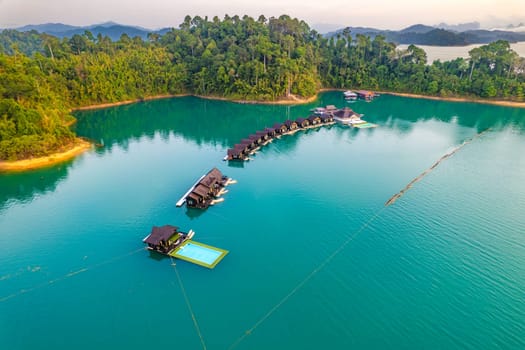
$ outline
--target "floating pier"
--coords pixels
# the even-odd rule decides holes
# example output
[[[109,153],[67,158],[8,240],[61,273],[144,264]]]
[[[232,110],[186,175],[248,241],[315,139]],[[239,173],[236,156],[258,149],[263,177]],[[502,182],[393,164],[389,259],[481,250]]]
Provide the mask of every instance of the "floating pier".
[[[229,252],[226,250],[190,240],[186,241],[175,250],[169,253],[170,256],[196,264],[211,269],[213,269]]]

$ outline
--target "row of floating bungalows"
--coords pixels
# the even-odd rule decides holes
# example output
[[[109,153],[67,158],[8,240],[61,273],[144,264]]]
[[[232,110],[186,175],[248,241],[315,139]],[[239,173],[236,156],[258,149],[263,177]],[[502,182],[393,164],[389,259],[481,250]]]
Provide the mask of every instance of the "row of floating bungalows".
[[[204,209],[208,207],[212,202],[215,199],[220,195],[222,189],[227,185],[228,177],[223,175],[217,168],[213,168],[196,183],[185,198],[186,204],[189,207]]]
[[[227,150],[227,155],[224,160],[247,160],[250,154],[252,154],[261,146],[265,145],[273,139],[282,135],[290,134],[298,130],[312,127],[330,124],[334,123],[333,115],[330,113],[323,113],[319,115],[313,115],[307,118],[299,118],[295,120],[287,120],[282,123],[277,123],[273,126],[257,132],[242,140],[232,148]]]

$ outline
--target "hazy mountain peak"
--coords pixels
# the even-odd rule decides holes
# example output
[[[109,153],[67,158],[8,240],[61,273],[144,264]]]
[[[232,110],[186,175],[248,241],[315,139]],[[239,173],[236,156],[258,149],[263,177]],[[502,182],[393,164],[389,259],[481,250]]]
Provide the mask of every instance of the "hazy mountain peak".
[[[459,32],[462,32],[470,30],[477,30],[481,28],[480,23],[475,21],[474,22],[462,23],[451,25],[443,22],[435,26],[435,27],[443,29],[448,30]]]
[[[59,32],[71,30],[72,30],[78,27],[70,25],[69,25],[61,23],[46,23],[42,24],[31,24],[16,28],[15,29],[19,31],[28,31],[35,30],[39,32]]]
[[[434,27],[426,25],[420,24],[415,24],[401,30],[399,31],[402,33],[409,33],[407,32],[416,33],[423,33],[421,34],[427,33],[435,29]]]

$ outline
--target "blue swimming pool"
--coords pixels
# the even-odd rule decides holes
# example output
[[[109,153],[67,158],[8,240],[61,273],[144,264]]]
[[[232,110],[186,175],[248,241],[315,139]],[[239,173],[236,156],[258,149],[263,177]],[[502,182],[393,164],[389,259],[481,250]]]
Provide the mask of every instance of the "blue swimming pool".
[[[173,253],[171,255],[177,258],[192,262],[209,268],[213,268],[228,252],[222,249],[206,245],[198,242],[192,241],[187,241]]]

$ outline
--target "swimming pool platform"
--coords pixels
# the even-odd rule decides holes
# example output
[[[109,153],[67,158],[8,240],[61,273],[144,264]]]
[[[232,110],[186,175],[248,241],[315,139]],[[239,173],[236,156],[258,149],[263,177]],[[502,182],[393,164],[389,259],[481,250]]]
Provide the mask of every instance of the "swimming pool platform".
[[[354,124],[354,127],[361,128],[359,129],[372,128],[377,127],[377,124],[370,123],[366,122],[367,123]]]
[[[223,249],[218,248],[194,241],[188,240],[182,244],[175,250],[169,254],[170,256],[196,264],[205,267],[212,269],[228,254],[228,251]]]

